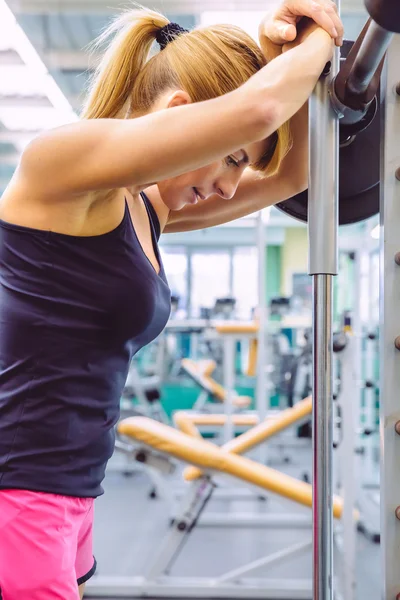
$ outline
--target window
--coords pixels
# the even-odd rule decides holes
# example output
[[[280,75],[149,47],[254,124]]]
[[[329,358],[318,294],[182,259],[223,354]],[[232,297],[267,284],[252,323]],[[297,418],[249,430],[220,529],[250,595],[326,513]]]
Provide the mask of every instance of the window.
[[[192,282],[191,291],[191,316],[196,317],[200,316],[200,308],[210,308],[214,307],[216,299],[229,296],[230,294],[230,281],[231,277],[230,270],[230,253],[227,251],[194,251],[191,257]]]
[[[257,248],[248,246],[250,247],[239,247],[234,250],[233,259],[233,297],[236,298],[236,318],[248,320],[252,317],[252,311],[258,304],[258,257]]]
[[[172,295],[179,297],[179,310],[187,310],[188,294],[188,260],[185,248],[175,247],[165,247],[160,249],[162,259],[165,271]]]

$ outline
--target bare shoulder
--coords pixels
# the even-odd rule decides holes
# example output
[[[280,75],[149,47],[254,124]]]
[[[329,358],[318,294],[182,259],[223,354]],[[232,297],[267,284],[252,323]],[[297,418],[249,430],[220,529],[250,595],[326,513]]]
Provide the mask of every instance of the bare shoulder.
[[[41,207],[42,203],[40,196],[40,191],[20,174],[18,168],[11,181],[1,197],[0,204],[0,218],[5,221],[19,225],[30,227],[36,227],[40,228],[40,223],[43,219]]]
[[[124,200],[124,194],[119,190],[98,193],[64,194],[52,194],[51,197],[46,195],[45,182],[40,186],[21,175],[17,171],[0,200],[0,219],[13,224],[40,230],[48,230],[69,235],[85,236],[98,235],[108,232],[115,228],[122,219],[125,207]]]
[[[144,190],[144,192],[149,199],[153,207],[157,214],[160,224],[161,232],[163,232],[166,226],[169,219],[170,211],[163,201],[159,192],[157,184],[150,187]]]

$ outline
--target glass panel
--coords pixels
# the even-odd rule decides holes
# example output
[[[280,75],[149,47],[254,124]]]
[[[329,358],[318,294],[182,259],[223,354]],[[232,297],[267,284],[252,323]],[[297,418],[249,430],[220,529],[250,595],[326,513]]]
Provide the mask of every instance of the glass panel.
[[[230,254],[226,251],[214,251],[210,252],[197,252],[192,254],[192,278],[191,301],[191,316],[196,317],[200,316],[200,308],[213,308],[215,304],[216,299],[226,297],[230,295]]]
[[[171,289],[171,295],[179,297],[179,312],[186,311],[187,307],[188,260],[185,248],[166,248],[161,247],[160,250],[163,263],[168,282]]]
[[[312,308],[312,277],[306,273],[294,273],[292,276],[292,286],[293,292],[291,302],[291,308],[293,312],[298,313],[310,312]]]
[[[239,247],[235,249],[233,259],[233,295],[236,299],[236,314],[239,319],[250,319],[252,315],[252,310],[258,305],[258,255],[256,247]]]

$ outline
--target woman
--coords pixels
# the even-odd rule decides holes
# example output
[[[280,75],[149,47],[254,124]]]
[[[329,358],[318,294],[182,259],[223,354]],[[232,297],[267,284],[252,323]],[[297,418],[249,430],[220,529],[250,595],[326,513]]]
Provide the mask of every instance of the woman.
[[[342,26],[332,3],[327,0],[288,0],[260,26],[262,51],[240,28],[217,26],[186,32],[158,14],[146,11],[127,12],[106,34],[117,33],[96,72],[81,121],[42,134],[26,148],[17,170],[0,203],[0,321],[0,586],[4,600],[64,600],[82,597],[84,584],[95,571],[92,549],[93,503],[101,493],[105,469],[114,447],[114,427],[118,419],[120,397],[132,356],[161,332],[169,318],[170,294],[157,245],[160,232],[185,231],[224,223],[289,197],[306,187],[307,116],[304,105],[333,50],[332,37],[341,44]],[[149,50],[156,38],[162,50],[148,61]],[[310,17],[298,35],[295,27],[301,16]],[[293,116],[290,136],[287,123]]]

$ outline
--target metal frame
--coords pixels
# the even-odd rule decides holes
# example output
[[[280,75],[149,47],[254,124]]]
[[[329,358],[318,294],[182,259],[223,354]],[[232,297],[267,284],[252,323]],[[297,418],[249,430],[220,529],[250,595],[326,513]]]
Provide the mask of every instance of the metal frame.
[[[357,421],[358,412],[356,407],[358,396],[354,392],[357,386],[358,352],[358,341],[356,337],[348,335],[345,349],[336,356],[341,363],[341,370],[340,393],[337,400],[341,410],[339,443],[336,452],[335,469],[338,476],[337,483],[337,493],[345,499],[343,515],[341,522],[342,528],[341,536],[336,536],[336,543],[345,551],[346,568],[342,569],[341,577],[342,581],[342,592],[345,600],[353,600],[356,588],[355,571],[356,549],[356,523],[354,517],[354,508],[356,504],[357,490],[355,460]]]
[[[107,472],[121,472],[125,475],[129,475],[138,472],[144,472],[149,478],[152,485],[152,492],[155,497],[166,500],[170,507],[172,514],[176,509],[176,501],[165,476],[170,476],[175,472],[177,465],[170,457],[155,452],[148,448],[132,444],[132,440],[123,438],[116,440],[115,445],[116,451],[125,458],[125,462],[118,460],[115,464],[111,461],[108,465]]]
[[[189,484],[169,530],[159,546],[157,554],[149,559],[149,565],[143,577],[96,576],[87,583],[86,597],[91,598],[115,597],[192,598],[223,598],[230,599],[239,598],[277,600],[312,600],[312,577],[300,579],[274,579],[266,577],[253,577],[259,570],[282,563],[305,552],[310,552],[312,547],[311,528],[311,512],[308,517],[300,514],[296,515],[289,526],[302,529],[308,526],[309,538],[277,551],[213,578],[205,577],[176,577],[169,575],[177,557],[195,528],[203,518],[203,513],[213,493],[217,490],[214,480],[215,472],[205,472],[201,478]],[[275,528],[288,526],[289,515],[265,515],[265,525]],[[340,566],[347,581],[355,568],[345,556]],[[344,528],[339,526],[338,551],[349,539]],[[147,449],[155,466],[158,453],[151,449]],[[261,491],[259,487],[249,486],[254,490]],[[250,525],[248,521],[237,525]],[[352,506],[347,511],[352,514]],[[342,580],[337,577],[341,587]],[[353,600],[350,596],[345,600]],[[336,599],[342,598],[337,594]]]
[[[214,485],[208,474],[204,476],[190,485],[187,493],[183,499],[178,515],[159,549],[158,553],[152,560],[147,571],[143,577],[95,577],[87,583],[86,597],[110,597],[199,598],[262,598],[270,600],[311,600],[311,579],[258,579],[249,577],[260,569],[275,565],[310,550],[311,546],[311,537],[304,542],[298,543],[251,562],[214,578],[200,578],[172,577],[168,575],[178,555],[194,528],[214,490]]]
[[[332,398],[333,374],[332,321],[332,277],[337,274],[338,250],[337,244],[338,224],[339,135],[338,118],[331,105],[329,93],[332,83],[339,70],[339,54],[336,49],[329,74],[321,77],[310,99],[309,107],[310,123],[309,197],[308,214],[309,249],[309,273],[313,278],[313,480],[313,600],[333,600],[333,512],[332,508],[333,486],[333,402]]]
[[[400,46],[400,36],[396,36],[388,52],[386,71],[382,87],[382,99],[384,131],[384,143],[382,154],[381,193],[380,284],[380,381],[381,493],[382,597],[386,600],[398,600],[400,596],[400,525],[398,507],[400,503],[400,479],[398,475],[400,460],[400,436],[396,433],[395,426],[400,417],[399,403],[400,377],[400,355],[394,344],[396,336],[400,334],[400,312],[398,308],[400,300],[400,268],[395,262],[394,258],[399,249],[400,199],[400,183],[396,178],[400,164],[400,96],[395,92],[400,80],[399,64]]]

